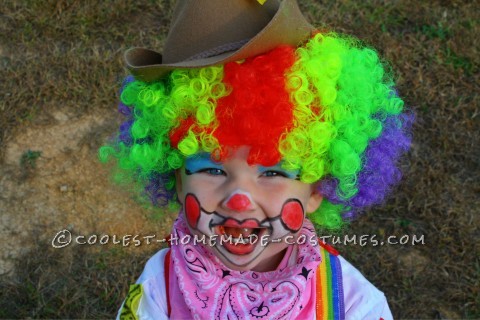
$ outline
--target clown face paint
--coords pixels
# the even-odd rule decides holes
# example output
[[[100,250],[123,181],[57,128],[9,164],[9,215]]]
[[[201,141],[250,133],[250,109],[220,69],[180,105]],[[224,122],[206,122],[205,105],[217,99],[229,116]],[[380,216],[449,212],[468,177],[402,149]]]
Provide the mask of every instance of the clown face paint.
[[[306,213],[315,211],[321,203],[321,196],[314,192],[314,186],[298,181],[298,172],[287,171],[279,165],[271,167],[249,166],[247,162],[249,147],[240,147],[232,156],[222,163],[213,162],[207,153],[200,154],[187,158],[185,166],[177,172],[177,190],[179,198],[183,205],[185,217],[191,232],[201,238],[204,234],[207,239],[216,239],[210,249],[227,267],[237,270],[271,271],[275,269],[283,257],[286,248],[295,238],[302,226]],[[219,241],[221,237],[232,240],[224,242]]]

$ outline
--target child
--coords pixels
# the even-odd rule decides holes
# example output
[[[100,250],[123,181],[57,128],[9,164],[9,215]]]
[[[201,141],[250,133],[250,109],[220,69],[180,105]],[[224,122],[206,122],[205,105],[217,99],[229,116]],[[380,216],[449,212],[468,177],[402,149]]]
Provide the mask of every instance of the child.
[[[385,297],[331,247],[318,241],[314,226],[325,231],[338,229],[364,208],[382,202],[389,189],[400,179],[395,161],[408,147],[409,118],[402,113],[403,102],[396,94],[393,81],[375,52],[351,37],[316,31],[301,14],[295,1],[211,0],[207,1],[178,1],[163,55],[146,49],[131,49],[126,54],[127,65],[133,75],[126,80],[122,88],[120,110],[127,117],[114,144],[101,148],[101,159],[116,157],[120,176],[135,180],[155,205],[163,206],[177,202],[182,206],[171,233],[171,248],[161,250],[148,261],[144,271],[129,293],[119,313],[121,319],[392,319]]]

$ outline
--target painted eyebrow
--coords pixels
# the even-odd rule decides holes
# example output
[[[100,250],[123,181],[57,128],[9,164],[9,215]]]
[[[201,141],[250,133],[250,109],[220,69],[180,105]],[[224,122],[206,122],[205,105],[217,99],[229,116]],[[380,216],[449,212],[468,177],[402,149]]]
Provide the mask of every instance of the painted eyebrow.
[[[210,158],[210,154],[206,153],[202,153],[187,158],[185,162],[185,170],[187,174],[191,174],[197,172],[202,169],[209,168],[223,169],[223,165],[220,163],[215,162]]]

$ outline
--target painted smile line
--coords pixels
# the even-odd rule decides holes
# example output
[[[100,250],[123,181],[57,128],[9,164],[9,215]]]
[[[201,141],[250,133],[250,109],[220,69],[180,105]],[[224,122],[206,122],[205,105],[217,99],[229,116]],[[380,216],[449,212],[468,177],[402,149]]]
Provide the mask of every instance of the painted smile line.
[[[304,210],[302,203],[297,199],[292,198],[285,201],[280,212],[279,216],[272,218],[267,218],[261,223],[254,219],[246,219],[242,221],[243,224],[246,220],[250,225],[244,227],[264,227],[271,228],[275,220],[279,219],[284,228],[294,233],[300,230],[305,217]],[[210,212],[203,209],[198,200],[194,194],[188,193],[185,198],[185,212],[188,223],[193,229],[197,229],[201,214],[202,211],[208,215],[213,215],[209,224],[210,229],[214,225],[223,224],[226,219],[232,221],[228,223],[234,224],[237,220],[230,218],[226,218],[214,211]],[[238,226],[232,225],[233,228]]]
[[[205,235],[216,235],[221,241],[216,243],[215,247],[225,258],[229,259],[226,253],[237,255],[243,255],[242,260],[249,259],[249,260],[256,259],[250,255],[258,256],[267,246],[274,242],[277,242],[289,233],[294,233],[299,231],[303,223],[304,217],[304,212],[302,203],[297,199],[286,199],[278,216],[260,221],[254,218],[248,218],[241,220],[224,216],[215,211],[210,212],[201,207],[200,203],[194,194],[190,193],[186,195],[184,204],[185,208],[185,216],[190,227],[195,230],[198,230]]]

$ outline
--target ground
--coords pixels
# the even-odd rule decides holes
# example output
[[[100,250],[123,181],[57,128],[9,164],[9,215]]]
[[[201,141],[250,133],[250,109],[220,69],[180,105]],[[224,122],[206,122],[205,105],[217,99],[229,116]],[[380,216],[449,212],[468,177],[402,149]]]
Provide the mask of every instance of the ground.
[[[126,74],[122,68],[122,51],[133,46],[144,46],[161,51],[174,1],[10,1],[0,8],[0,64],[4,75],[0,85],[0,240],[2,244],[0,255],[0,318],[111,318],[149,257],[161,244],[148,244],[71,245],[64,248],[53,248],[52,241],[57,232],[67,230],[73,235],[155,235],[161,237],[168,232],[175,215],[167,210],[149,208],[127,190],[111,182],[108,168],[97,162],[97,149],[112,136],[120,120],[115,108],[120,81]],[[346,231],[351,235],[375,235],[377,240],[392,236],[424,236],[424,243],[375,246],[371,244],[335,244],[336,248],[386,294],[395,318],[480,318],[479,281],[479,154],[479,6],[467,1],[301,1],[301,6],[309,20],[320,27],[353,34],[375,47],[390,63],[396,75],[399,93],[416,116],[412,149],[402,163],[404,179],[384,207],[371,209]]]

